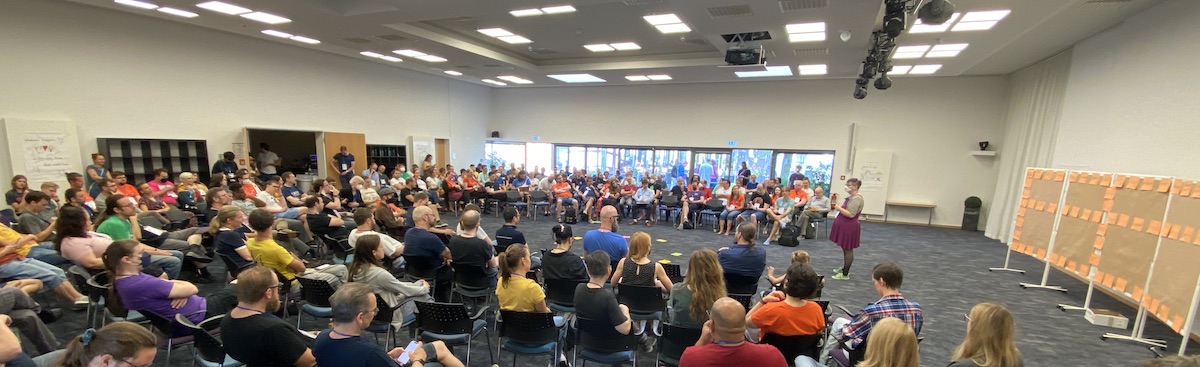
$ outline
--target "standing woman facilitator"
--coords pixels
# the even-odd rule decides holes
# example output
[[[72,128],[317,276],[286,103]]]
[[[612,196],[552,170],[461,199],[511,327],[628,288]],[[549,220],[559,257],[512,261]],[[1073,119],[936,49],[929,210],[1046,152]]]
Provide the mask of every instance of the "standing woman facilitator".
[[[861,229],[859,218],[865,202],[859,192],[861,181],[856,178],[851,178],[845,182],[845,188],[848,194],[843,203],[839,205],[836,201],[832,201],[832,207],[838,214],[834,221],[830,234],[830,240],[842,248],[844,257],[844,264],[842,268],[836,269],[832,278],[839,280],[849,280],[848,273],[854,259],[854,251],[860,244]]]

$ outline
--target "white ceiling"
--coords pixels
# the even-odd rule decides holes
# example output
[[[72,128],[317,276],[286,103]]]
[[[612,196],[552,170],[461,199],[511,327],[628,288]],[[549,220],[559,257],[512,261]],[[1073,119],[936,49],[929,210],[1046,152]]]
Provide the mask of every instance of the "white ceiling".
[[[870,32],[881,24],[883,0],[491,0],[229,0],[224,2],[289,18],[289,23],[271,25],[195,7],[206,0],[140,0],[150,3],[197,13],[199,17],[185,18],[119,4],[109,0],[69,0],[75,2],[235,33],[418,71],[490,86],[480,80],[512,75],[534,82],[526,85],[509,84],[507,88],[569,85],[546,75],[588,73],[608,81],[602,85],[625,84],[714,82],[855,77],[867,52]],[[1011,13],[988,31],[903,34],[897,40],[898,46],[946,43],[969,43],[969,47],[954,58],[895,60],[896,65],[943,64],[934,76],[1009,74],[1067,48],[1085,38],[1115,24],[1162,0],[951,0],[960,12],[1012,9]],[[774,39],[760,43],[766,51],[768,65],[790,66],[791,77],[737,78],[733,68],[723,68],[726,45],[721,34],[769,30]],[[827,38],[823,42],[788,43],[785,24],[826,22]],[[641,17],[668,13],[677,14],[693,31],[680,34],[661,34]],[[516,18],[508,11],[571,4],[577,12]],[[474,31],[485,28],[501,28],[534,41],[530,44],[510,44]],[[594,53],[583,48],[584,44],[636,42],[641,50]],[[446,58],[448,62],[432,63],[391,53],[401,49],[411,49]],[[311,45],[260,33],[269,29],[321,40],[320,44]],[[828,64],[828,74],[820,76],[799,76],[795,67],[804,64]],[[628,75],[668,74],[672,81],[627,82]],[[713,17],[714,7],[732,7],[723,10],[749,10],[750,14]],[[364,50],[397,57],[405,61],[392,62],[360,55]],[[838,38],[843,29],[853,34],[847,43]],[[458,70],[462,76],[445,75],[442,70]]]

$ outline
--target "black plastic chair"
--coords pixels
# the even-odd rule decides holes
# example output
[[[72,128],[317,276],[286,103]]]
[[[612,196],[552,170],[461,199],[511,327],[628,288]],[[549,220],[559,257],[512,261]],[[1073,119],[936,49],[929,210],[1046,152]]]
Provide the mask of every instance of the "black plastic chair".
[[[637,354],[634,350],[637,338],[631,333],[627,335],[618,333],[612,324],[606,320],[602,321],[581,317],[575,317],[576,338],[573,360],[577,359],[581,354],[585,362],[590,361],[598,363],[613,365],[628,364],[637,365]],[[629,353],[627,358],[624,354]]]
[[[425,280],[429,285],[431,295],[436,295],[437,277],[437,270],[431,266],[428,259],[424,257],[419,257],[408,255],[401,255],[405,261],[405,280],[414,281],[418,279]]]
[[[165,348],[166,352],[165,360],[169,366],[172,350],[178,347],[191,346],[194,338],[193,335],[174,336],[175,332],[175,323],[170,319],[149,310],[138,310],[149,322],[157,337],[159,348]],[[205,313],[204,309],[194,313]],[[182,315],[185,317],[189,315]]]
[[[528,204],[524,201],[523,197],[519,192],[510,190],[506,192],[507,197],[507,201],[505,205],[516,207],[519,216],[523,208],[528,214]]]
[[[714,198],[707,201],[706,200],[705,207],[698,213],[700,225],[704,223],[706,218],[711,217],[714,229],[716,226],[718,217],[723,210],[724,202],[719,199]]]
[[[67,269],[67,273],[74,284],[80,292],[88,297],[86,324],[89,327],[97,327],[97,315],[101,309],[101,301],[106,290],[90,285],[88,281],[93,275],[86,269],[78,265],[72,265]]]
[[[389,344],[385,344],[385,347],[389,348],[398,344],[394,341],[398,330],[393,324],[395,311],[403,306],[404,302],[394,306],[388,305],[378,293],[376,293],[377,312],[371,322],[365,330],[373,333],[376,337],[376,343],[378,343],[378,334],[384,334]],[[411,326],[415,319],[404,322],[399,327],[410,326],[410,339],[415,338],[415,331]]]
[[[739,294],[729,293],[728,296],[742,304],[747,312],[751,309],[751,302],[754,295],[752,294]]]
[[[550,364],[554,364],[556,355],[560,345],[560,329],[554,325],[554,315],[549,313],[532,313],[501,310],[500,317],[497,321],[500,348],[509,351],[513,354],[513,366],[516,366],[518,355],[535,355],[546,354],[550,356]]]
[[[654,286],[645,286],[625,284],[620,284],[617,288],[617,298],[619,303],[624,304],[629,308],[630,318],[636,321],[661,321],[668,302],[664,297],[661,289]],[[642,328],[635,333],[639,335],[645,333],[645,323],[642,323]],[[661,332],[651,329],[656,335]]]
[[[539,190],[533,190],[530,195],[531,204],[535,212],[538,207],[545,207],[548,209],[552,204],[550,196],[546,192]],[[530,215],[533,219],[533,221],[536,221],[537,215],[531,212]]]
[[[345,265],[345,264],[349,263],[348,254],[352,253],[353,249],[349,244],[348,237],[334,237],[328,234],[318,236],[327,249],[333,253],[333,263]]]
[[[235,367],[244,366],[242,362],[238,361],[225,353],[222,342],[219,338],[219,325],[225,315],[218,315],[204,320],[199,324],[194,324],[181,314],[177,314],[175,321],[180,325],[191,330],[194,338],[194,345],[197,352],[194,357],[194,365],[198,364],[204,367]]]
[[[574,296],[578,286],[582,284],[586,284],[588,280],[558,279],[545,279],[545,290],[547,306],[553,311],[565,313],[575,313]]]
[[[486,308],[490,304],[491,298],[495,293],[490,281],[490,277],[482,266],[477,266],[465,265],[458,263],[451,263],[454,270],[454,287],[453,294],[459,295],[460,301],[471,300],[471,309],[474,309],[480,305],[476,301],[481,298],[485,301],[481,304]]]
[[[821,351],[821,341],[824,335],[820,334],[789,336],[786,336],[770,333],[765,333],[759,343],[772,345],[782,353],[789,366],[793,366],[797,356],[804,355],[817,360]]]
[[[487,321],[483,318],[486,308],[479,311],[472,315],[468,315],[465,305],[458,303],[444,303],[438,302],[416,301],[416,306],[418,310],[417,325],[420,330],[419,337],[424,342],[442,341],[448,346],[467,345],[467,351],[465,365],[470,365],[471,351],[471,345],[473,338],[481,332],[485,333],[485,338],[488,344],[487,352],[492,364],[496,363],[491,351],[490,332],[487,328]]]
[[[687,328],[676,326],[669,324],[663,324],[663,333],[658,342],[659,346],[658,361],[662,364],[673,367],[679,366],[679,360],[686,348],[695,345],[701,336],[702,330],[695,328]]]
[[[683,282],[686,276],[682,273],[682,267],[678,264],[662,264],[663,267],[666,274],[673,284]]]
[[[231,281],[237,278],[241,271],[256,266],[255,264],[249,263],[242,267],[238,267],[234,261],[228,256],[224,254],[217,253],[226,267],[228,280]]]
[[[332,311],[331,304],[329,299],[335,291],[328,282],[321,280],[298,277],[296,279],[302,288],[302,299],[301,312],[297,313],[297,317],[296,328],[300,329],[301,319],[304,313],[315,317],[326,318],[332,318]]]
[[[733,274],[726,272],[723,275],[725,280],[727,293],[738,294],[752,294],[757,292],[759,278],[756,277]]]

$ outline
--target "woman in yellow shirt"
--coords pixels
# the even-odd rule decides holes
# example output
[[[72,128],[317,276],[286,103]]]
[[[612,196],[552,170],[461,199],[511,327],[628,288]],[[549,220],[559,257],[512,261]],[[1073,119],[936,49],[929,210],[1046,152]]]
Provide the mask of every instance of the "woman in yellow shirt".
[[[533,280],[525,278],[525,274],[530,270],[531,262],[530,254],[526,245],[522,244],[512,244],[506,250],[498,255],[501,279],[497,285],[496,291],[497,299],[501,309],[510,311],[551,313],[545,301],[545,295],[540,285]]]

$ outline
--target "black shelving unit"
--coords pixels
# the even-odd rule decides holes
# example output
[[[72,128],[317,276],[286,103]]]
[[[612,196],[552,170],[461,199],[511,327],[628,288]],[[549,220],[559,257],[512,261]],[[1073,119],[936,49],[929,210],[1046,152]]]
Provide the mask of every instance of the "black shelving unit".
[[[387,168],[386,173],[390,178],[396,164],[408,164],[407,159],[406,146],[402,145],[379,145],[367,144],[367,153],[368,163],[373,162],[380,164],[385,164]]]
[[[199,176],[199,182],[209,183],[211,169],[206,141],[200,140],[131,139],[109,138],[97,138],[98,151],[106,155],[109,167],[113,171],[121,171],[125,172],[131,184],[141,183],[152,179],[154,169],[163,168],[169,172],[172,182],[182,172],[193,172]]]

